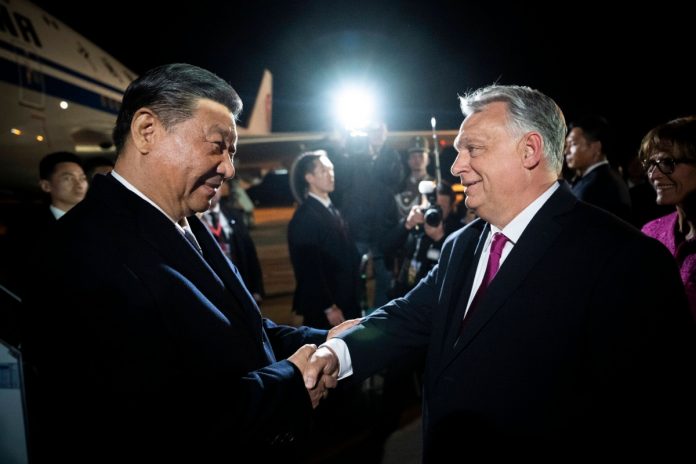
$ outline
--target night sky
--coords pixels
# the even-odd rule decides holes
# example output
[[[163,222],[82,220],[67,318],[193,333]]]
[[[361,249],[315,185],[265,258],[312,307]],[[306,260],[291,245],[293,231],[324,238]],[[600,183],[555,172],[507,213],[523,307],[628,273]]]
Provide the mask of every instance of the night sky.
[[[317,131],[331,128],[331,93],[342,81],[363,80],[379,92],[383,116],[393,130],[428,129],[431,114],[437,116],[439,129],[456,129],[461,121],[456,95],[492,83],[529,85],[555,98],[570,120],[590,111],[605,115],[618,131],[623,156],[634,153],[643,134],[654,125],[679,116],[696,113],[696,89],[692,75],[686,72],[695,57],[693,17],[685,12],[687,2],[660,1],[643,10],[634,6],[615,14],[613,1],[558,2],[553,9],[542,9],[537,2],[455,1],[388,2],[384,1],[256,1],[232,2],[195,0],[180,8],[157,8],[145,0],[107,2],[35,2],[139,74],[156,65],[172,62],[188,62],[212,70],[234,86],[248,107],[241,122],[248,116],[264,67],[274,74],[273,131]]]

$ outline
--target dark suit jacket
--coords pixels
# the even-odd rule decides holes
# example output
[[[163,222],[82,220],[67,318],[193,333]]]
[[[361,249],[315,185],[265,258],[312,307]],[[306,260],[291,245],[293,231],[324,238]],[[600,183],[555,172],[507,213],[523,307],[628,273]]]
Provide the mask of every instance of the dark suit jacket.
[[[335,304],[341,308],[346,319],[360,317],[359,298],[359,256],[353,241],[350,237],[346,226],[323,205],[313,197],[308,197],[296,211],[288,226],[288,245],[295,276],[296,286],[293,302],[293,310],[298,314],[303,315],[306,324],[316,327],[329,328],[324,310]]]
[[[24,297],[36,289],[37,285],[35,274],[38,263],[31,258],[36,252],[37,248],[42,248],[52,235],[57,221],[49,206],[45,204],[38,207],[29,207],[24,211],[20,213],[18,218],[9,226],[7,254],[3,254],[3,266],[7,266],[7,272],[8,280],[2,283],[20,297]]]
[[[628,188],[626,184],[619,174],[612,169],[607,163],[594,169],[589,173],[579,179],[572,187],[573,192],[579,199],[608,211],[627,221],[632,221],[631,210],[631,200]]]
[[[234,251],[237,261],[234,263],[239,271],[248,290],[252,293],[258,293],[262,298],[265,294],[263,280],[263,276],[255,245],[243,220],[241,212],[221,206],[222,212],[230,224],[232,232],[228,238],[230,245]]]
[[[299,370],[285,359],[304,343],[321,343],[327,334],[320,330],[278,326],[262,318],[255,302],[205,226],[195,215],[187,218],[203,250],[204,259],[163,214],[109,176],[96,178],[85,200],[59,221],[54,238],[42,262],[44,288],[29,300],[28,311],[26,357],[36,367],[42,394],[32,410],[41,416],[38,447],[48,462],[57,460],[57,456],[93,462],[143,460],[155,462],[225,462],[249,451],[268,454],[305,434],[312,409]]]
[[[424,459],[436,462],[448,455],[468,456],[531,453],[582,453],[605,444],[618,448],[628,442],[637,447],[652,442],[652,434],[667,434],[676,424],[665,419],[693,409],[693,391],[685,387],[694,368],[694,331],[676,268],[663,246],[611,215],[576,200],[562,185],[536,214],[508,256],[456,343],[464,309],[469,293],[488,226],[479,220],[452,235],[444,245],[439,263],[406,298],[394,300],[343,336],[349,348],[356,380],[363,378],[410,352],[428,351],[424,379]],[[693,434],[693,421],[686,416],[686,428]]]

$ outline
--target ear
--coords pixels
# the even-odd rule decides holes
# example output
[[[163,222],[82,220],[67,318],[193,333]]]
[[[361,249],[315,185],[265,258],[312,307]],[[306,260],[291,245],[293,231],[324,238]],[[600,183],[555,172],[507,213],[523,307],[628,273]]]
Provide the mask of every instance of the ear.
[[[602,159],[603,153],[603,149],[601,141],[597,140],[598,141],[591,142],[590,145],[594,150],[593,153],[593,157],[597,160],[595,161],[599,161]]]
[[[154,143],[157,128],[161,127],[161,123],[155,114],[149,108],[143,107],[138,110],[133,117],[130,131],[133,144],[136,149],[142,154],[148,154],[151,150]]]
[[[309,172],[305,174],[304,178],[308,185],[311,185],[310,179],[310,175],[313,179],[314,177],[314,176],[312,172]]]
[[[51,191],[51,185],[49,181],[44,179],[40,179],[42,180],[39,180],[39,186],[43,192],[48,193],[52,192]]]
[[[522,158],[522,165],[527,169],[533,169],[540,163],[543,157],[543,144],[541,135],[537,132],[527,133],[520,143],[522,144],[523,155]]]

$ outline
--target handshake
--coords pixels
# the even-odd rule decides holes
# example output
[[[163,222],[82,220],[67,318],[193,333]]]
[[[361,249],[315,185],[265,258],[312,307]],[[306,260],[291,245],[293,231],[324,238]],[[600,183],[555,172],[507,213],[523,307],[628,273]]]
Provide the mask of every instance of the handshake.
[[[326,398],[328,394],[328,389],[335,388],[338,382],[339,364],[338,359],[334,352],[327,347],[316,348],[318,346],[311,344],[305,344],[287,359],[296,366],[303,374],[304,382],[311,400],[313,408],[317,407],[321,399]],[[327,335],[327,340],[332,338],[361,322],[362,319],[350,319],[332,328]]]

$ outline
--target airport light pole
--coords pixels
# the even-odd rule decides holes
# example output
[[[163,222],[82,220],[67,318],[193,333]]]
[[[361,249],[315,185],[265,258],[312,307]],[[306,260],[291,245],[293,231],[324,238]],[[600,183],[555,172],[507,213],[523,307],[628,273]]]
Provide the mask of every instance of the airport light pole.
[[[431,118],[431,123],[433,143],[433,155],[435,162],[436,177],[436,181],[438,185],[441,183],[441,176],[439,154],[439,148],[438,139],[436,131],[436,119],[433,115]]]

